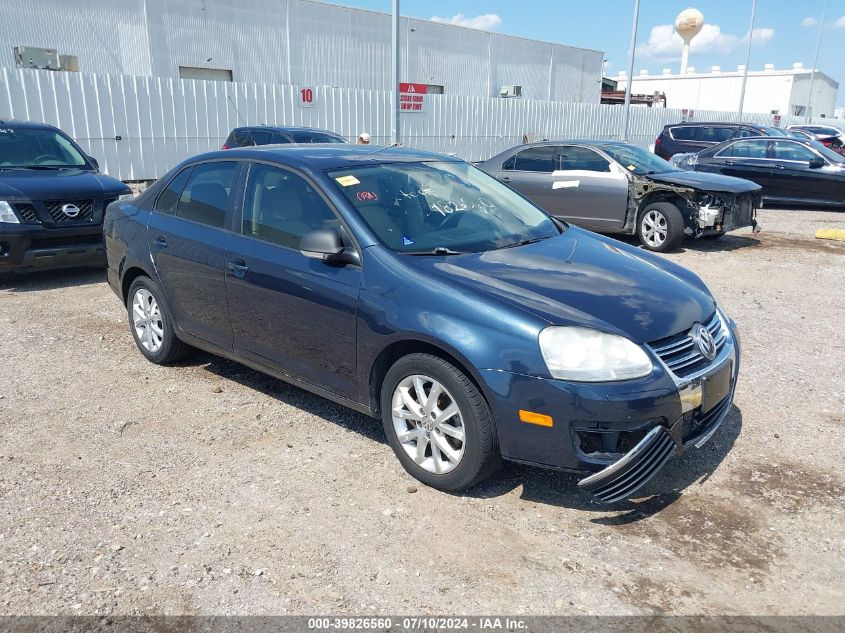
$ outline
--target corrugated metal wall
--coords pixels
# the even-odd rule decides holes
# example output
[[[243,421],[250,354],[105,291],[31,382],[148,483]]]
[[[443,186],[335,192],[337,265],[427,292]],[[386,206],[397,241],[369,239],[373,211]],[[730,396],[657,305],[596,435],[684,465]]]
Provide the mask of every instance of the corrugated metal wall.
[[[385,91],[330,88],[317,90],[317,107],[303,108],[298,105],[298,87],[220,82],[4,69],[0,71],[0,119],[16,118],[46,122],[60,127],[76,139],[90,154],[99,159],[104,171],[125,181],[157,178],[186,157],[220,147],[231,129],[241,123],[303,125],[330,129],[353,140],[362,130],[371,133],[374,143],[390,142],[390,95]],[[402,115],[401,136],[404,145],[457,155],[468,160],[480,160],[521,142],[526,134],[532,140],[546,138],[619,138],[623,111],[621,106],[429,94],[425,112]],[[630,141],[645,147],[652,143],[665,124],[681,121],[681,110],[636,107],[632,108]],[[696,120],[737,121],[736,113],[696,111]],[[745,115],[744,121],[771,124],[770,115]],[[803,122],[800,118],[783,117],[782,125]],[[833,119],[818,119],[825,124],[836,124]]]
[[[390,87],[391,17],[387,14],[305,0],[35,0],[27,2],[1,0],[3,18],[0,22],[0,67],[15,68],[11,50],[15,46],[42,47],[77,56],[82,72],[179,79],[179,66],[232,70],[235,82],[283,84],[386,90]],[[503,85],[522,85],[524,98],[599,102],[603,53],[405,17],[401,21],[401,81],[444,85],[446,93],[495,97]]]

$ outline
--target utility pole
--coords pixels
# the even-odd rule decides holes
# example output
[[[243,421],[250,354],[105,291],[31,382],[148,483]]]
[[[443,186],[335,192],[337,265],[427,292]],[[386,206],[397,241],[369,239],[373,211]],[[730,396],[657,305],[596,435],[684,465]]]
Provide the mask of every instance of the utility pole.
[[[749,68],[752,43],[756,8],[756,0],[752,0],[751,17],[748,39],[747,52],[742,81],[738,113],[740,121],[743,114],[745,94]]]
[[[628,80],[626,86],[624,105],[622,132],[622,140],[627,142],[628,138],[630,109],[630,104],[632,88],[634,67],[635,50],[637,37],[640,0],[634,0],[634,13],[632,27],[631,45],[629,55],[629,59]]]
[[[391,76],[392,80],[391,91],[391,144],[395,145],[399,145],[400,127],[399,77],[400,71],[400,44],[399,39],[400,17],[400,0],[393,0],[392,29],[392,71]]]
[[[825,0],[823,7],[822,19],[819,27],[819,31],[811,73],[807,103],[805,110],[805,122],[809,123],[811,119],[811,108],[814,82],[820,49],[823,31],[825,23],[828,4],[828,0]]]

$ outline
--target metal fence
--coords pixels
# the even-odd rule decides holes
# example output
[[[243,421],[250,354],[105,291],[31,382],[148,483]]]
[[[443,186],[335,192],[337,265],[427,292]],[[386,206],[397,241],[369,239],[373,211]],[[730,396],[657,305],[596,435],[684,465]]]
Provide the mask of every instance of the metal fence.
[[[390,95],[387,91],[318,88],[315,107],[299,107],[299,87],[287,86],[26,70],[0,70],[0,120],[9,118],[40,121],[58,126],[76,139],[87,152],[99,159],[103,171],[123,180],[154,179],[188,156],[221,147],[230,130],[240,124],[301,125],[330,129],[352,140],[363,130],[371,134],[374,143],[390,142]],[[408,146],[456,155],[469,160],[481,160],[527,139],[620,138],[622,106],[449,95],[426,95],[425,111],[402,114],[401,141]],[[642,147],[650,146],[665,124],[682,120],[682,110],[632,107],[629,140]],[[695,120],[738,121],[736,113],[695,110]],[[772,125],[771,114],[744,114],[743,121]],[[803,122],[803,118],[784,116],[780,125]],[[828,125],[837,120],[816,119]]]

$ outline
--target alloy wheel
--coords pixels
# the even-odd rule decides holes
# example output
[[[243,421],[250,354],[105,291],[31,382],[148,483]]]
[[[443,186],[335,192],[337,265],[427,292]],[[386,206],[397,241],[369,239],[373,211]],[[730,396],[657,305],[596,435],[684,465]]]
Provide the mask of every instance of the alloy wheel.
[[[665,242],[668,231],[668,224],[665,216],[660,212],[656,210],[649,210],[643,217],[641,223],[641,235],[643,240],[651,247],[655,248],[659,247]]]
[[[132,304],[133,327],[137,338],[141,345],[150,353],[156,353],[161,349],[164,337],[162,316],[160,308],[154,296],[147,289],[140,288],[134,293]]]
[[[418,466],[431,473],[444,474],[454,470],[459,464],[464,454],[465,444],[465,429],[461,412],[454,398],[442,384],[429,376],[417,374],[405,377],[396,387],[392,397],[392,422],[401,447]]]

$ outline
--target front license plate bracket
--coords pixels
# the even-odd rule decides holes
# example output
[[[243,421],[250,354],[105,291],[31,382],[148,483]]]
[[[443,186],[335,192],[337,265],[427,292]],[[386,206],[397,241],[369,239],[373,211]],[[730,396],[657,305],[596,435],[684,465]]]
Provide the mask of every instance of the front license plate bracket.
[[[729,362],[715,373],[705,378],[702,382],[702,402],[701,409],[702,413],[706,413],[729,395],[731,379],[733,373],[732,368],[732,362]]]

